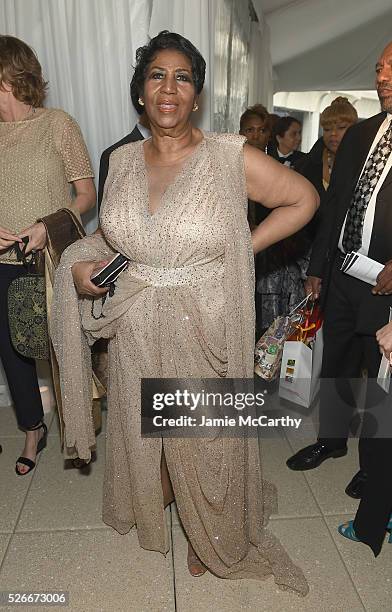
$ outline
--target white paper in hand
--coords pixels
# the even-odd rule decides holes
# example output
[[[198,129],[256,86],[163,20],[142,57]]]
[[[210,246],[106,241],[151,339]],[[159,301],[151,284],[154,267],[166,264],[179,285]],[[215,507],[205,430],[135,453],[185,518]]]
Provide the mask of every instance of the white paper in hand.
[[[383,355],[381,359],[377,380],[378,385],[387,393],[389,393],[391,374],[391,367],[390,360]],[[389,319],[390,323],[392,319],[392,308],[390,308]]]
[[[342,271],[356,278],[374,286],[377,284],[377,277],[384,267],[384,265],[364,255],[354,252],[352,252],[347,254],[341,267]]]

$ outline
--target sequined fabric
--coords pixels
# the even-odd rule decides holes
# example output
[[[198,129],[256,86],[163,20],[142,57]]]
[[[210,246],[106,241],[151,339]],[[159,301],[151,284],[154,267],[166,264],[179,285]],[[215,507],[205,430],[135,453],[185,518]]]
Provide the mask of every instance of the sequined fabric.
[[[46,216],[62,208],[70,207],[72,201],[69,183],[82,178],[93,177],[89,156],[79,128],[75,120],[62,110],[40,108],[26,120],[11,122],[0,122],[0,226],[17,233],[36,222],[37,218]],[[16,263],[16,254],[10,251],[0,254],[0,263]]]
[[[101,225],[107,241],[97,235],[83,239],[65,251],[56,275],[55,300],[51,330],[61,372],[67,447],[88,460],[94,439],[90,413],[90,363],[89,346],[99,337],[109,338],[109,376],[107,450],[103,510],[103,520],[123,534],[136,524],[141,547],[166,553],[169,547],[160,480],[161,454],[164,450],[181,520],[196,552],[211,572],[222,578],[265,578],[272,574],[280,587],[305,595],[308,589],[303,573],[293,564],[279,542],[266,528],[270,512],[276,509],[276,489],[262,479],[258,442],[256,438],[234,438],[148,439],[140,437],[140,377],[253,377],[254,313],[253,297],[254,277],[251,241],[246,217],[247,201],[243,161],[243,137],[207,134],[163,195],[160,207],[153,215],[149,215],[148,184],[142,141],[126,145],[112,154],[101,216]],[[72,282],[71,265],[80,260],[100,260],[109,257],[112,249],[126,254],[132,261],[130,268],[120,276],[114,296],[107,300],[103,308],[104,318],[96,320],[91,317],[91,299],[78,299]]]

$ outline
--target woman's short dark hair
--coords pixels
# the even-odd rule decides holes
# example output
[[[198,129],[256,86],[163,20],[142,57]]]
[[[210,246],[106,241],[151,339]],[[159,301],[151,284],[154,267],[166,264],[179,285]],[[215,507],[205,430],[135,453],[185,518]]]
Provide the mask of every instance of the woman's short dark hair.
[[[41,66],[33,49],[29,47],[26,43],[15,37],[7,35],[0,35],[0,88],[5,82],[12,87],[12,92],[17,100],[35,107],[41,106],[46,95],[47,83],[43,79]]]
[[[301,127],[301,122],[297,119],[294,117],[290,116],[286,116],[284,117],[280,117],[276,122],[273,129],[273,133],[276,138],[277,135],[283,138],[285,134],[292,124],[293,123],[298,123]]]
[[[165,30],[150,40],[148,44],[138,48],[136,52],[136,64],[130,87],[131,97],[134,107],[139,113],[143,112],[143,108],[138,104],[138,97],[143,94],[144,84],[148,67],[158,52],[167,49],[173,49],[183,54],[191,61],[193,82],[197,95],[201,92],[204,84],[206,63],[203,57],[193,44],[187,39],[179,34]]]
[[[270,122],[269,118],[270,116],[266,108],[261,104],[255,104],[255,105],[248,107],[240,117],[240,130],[242,130],[244,125],[247,120],[256,116],[265,123],[265,127],[270,130]]]

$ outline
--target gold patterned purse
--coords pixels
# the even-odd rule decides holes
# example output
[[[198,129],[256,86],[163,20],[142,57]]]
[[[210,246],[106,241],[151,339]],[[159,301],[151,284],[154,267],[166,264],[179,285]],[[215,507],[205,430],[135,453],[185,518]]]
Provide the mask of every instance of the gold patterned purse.
[[[43,253],[33,253],[27,258],[24,252],[27,244],[24,240],[24,247],[17,252],[18,259],[22,260],[27,272],[13,280],[8,288],[8,316],[11,341],[16,351],[23,356],[30,358],[47,360],[50,354],[47,321],[46,292],[43,268]]]

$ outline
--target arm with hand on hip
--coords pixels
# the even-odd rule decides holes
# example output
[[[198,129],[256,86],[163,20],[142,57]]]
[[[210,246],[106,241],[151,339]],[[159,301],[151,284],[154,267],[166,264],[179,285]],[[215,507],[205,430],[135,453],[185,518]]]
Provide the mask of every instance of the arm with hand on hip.
[[[254,147],[245,144],[244,152],[245,172],[249,199],[259,203],[268,208],[273,209],[269,215],[252,233],[253,251],[257,253],[271,245],[297,232],[309,222],[315,213],[319,205],[319,197],[312,184],[300,175],[280,164]]]

